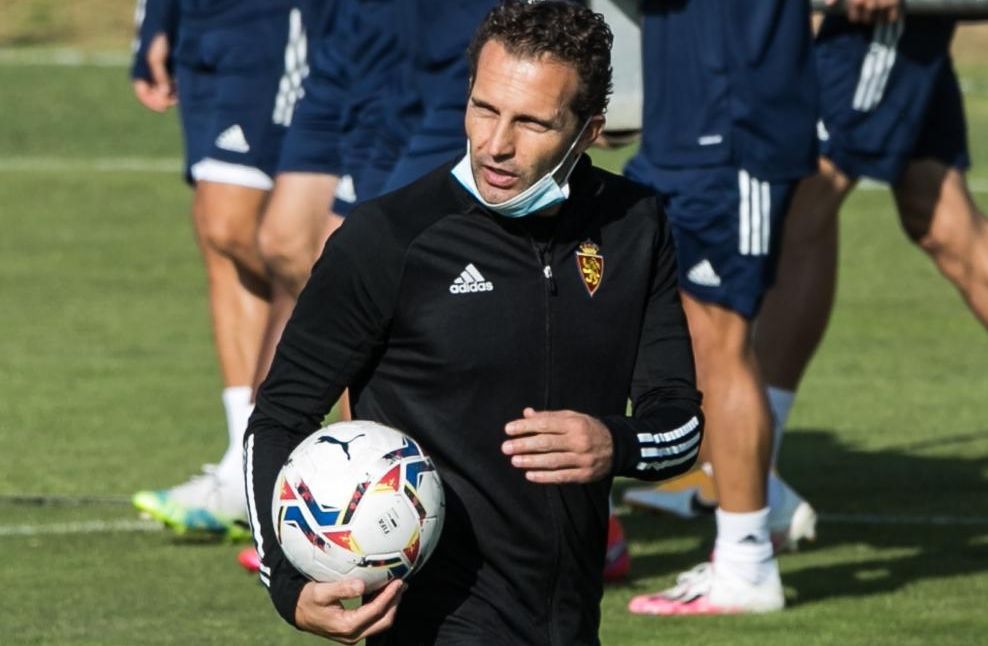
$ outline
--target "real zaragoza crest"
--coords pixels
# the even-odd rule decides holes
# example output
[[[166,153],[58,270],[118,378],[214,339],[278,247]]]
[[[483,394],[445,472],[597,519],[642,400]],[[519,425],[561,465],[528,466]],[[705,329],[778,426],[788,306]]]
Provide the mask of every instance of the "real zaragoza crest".
[[[600,254],[598,245],[588,240],[580,244],[578,251],[576,253],[576,260],[582,281],[587,289],[590,296],[593,297],[601,284],[604,268],[604,257]]]

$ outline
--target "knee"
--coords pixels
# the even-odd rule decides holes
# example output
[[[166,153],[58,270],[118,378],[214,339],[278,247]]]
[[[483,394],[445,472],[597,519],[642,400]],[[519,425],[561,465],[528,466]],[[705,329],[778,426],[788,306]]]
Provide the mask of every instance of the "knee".
[[[256,250],[256,242],[253,238],[255,231],[249,228],[243,227],[238,219],[227,217],[221,212],[211,212],[204,209],[196,209],[194,214],[196,227],[201,243],[225,256],[236,259],[246,258]]]
[[[708,304],[698,306],[693,304],[687,309],[693,349],[699,369],[706,372],[708,368],[716,371],[746,362],[751,352],[750,325],[742,316],[721,306]]]
[[[263,261],[271,276],[280,282],[293,293],[297,293],[307,279],[314,261],[313,251],[298,232],[287,230],[281,227],[262,225],[258,237],[258,247]]]
[[[934,210],[936,206],[934,198],[919,191],[909,189],[897,191],[896,200],[900,222],[904,232],[909,239],[929,253],[933,253],[942,248],[946,237],[943,233],[934,231],[931,226]]]
[[[825,159],[821,159],[819,171],[816,175],[804,179],[797,187],[785,223],[785,245],[816,245],[835,236],[837,224],[837,214],[841,204],[853,185],[852,181],[835,166]]]

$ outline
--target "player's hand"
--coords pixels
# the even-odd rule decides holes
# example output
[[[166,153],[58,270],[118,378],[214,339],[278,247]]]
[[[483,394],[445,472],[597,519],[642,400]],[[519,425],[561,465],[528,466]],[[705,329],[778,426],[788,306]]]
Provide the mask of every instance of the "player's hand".
[[[401,580],[394,580],[370,597],[359,608],[347,609],[342,605],[341,600],[359,597],[364,593],[365,583],[357,578],[333,583],[323,583],[309,582],[302,588],[295,611],[295,622],[298,628],[345,644],[354,644],[367,637],[385,631],[392,625],[401,596],[406,586]]]
[[[508,423],[504,431],[512,438],[502,444],[502,451],[511,458],[512,465],[525,471],[526,478],[532,482],[547,484],[572,483],[590,483],[606,476],[611,472],[613,457],[613,442],[610,433],[601,421],[588,415],[567,410],[538,412],[529,407],[523,410],[523,418]]]
[[[892,22],[898,20],[902,10],[902,0],[843,0],[844,7],[849,21],[855,23],[871,24],[877,22]],[[832,7],[842,0],[827,0],[827,5]]]
[[[169,43],[165,34],[161,33],[154,36],[148,47],[147,56],[147,61],[151,75],[151,81],[140,79],[134,79],[133,84],[135,95],[140,103],[150,110],[161,113],[177,103],[174,81],[168,71]]]

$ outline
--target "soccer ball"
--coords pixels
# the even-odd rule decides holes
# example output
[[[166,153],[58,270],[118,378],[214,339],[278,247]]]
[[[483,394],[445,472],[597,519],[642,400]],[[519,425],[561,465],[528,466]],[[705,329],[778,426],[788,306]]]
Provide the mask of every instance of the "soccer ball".
[[[396,578],[405,578],[421,568],[434,549],[442,529],[445,508],[442,485],[434,464],[415,441],[398,431],[373,422],[357,421],[332,424],[310,435],[291,453],[277,480],[271,509],[277,538],[288,560],[301,572],[314,581],[331,582],[349,578],[364,579],[368,593]]]

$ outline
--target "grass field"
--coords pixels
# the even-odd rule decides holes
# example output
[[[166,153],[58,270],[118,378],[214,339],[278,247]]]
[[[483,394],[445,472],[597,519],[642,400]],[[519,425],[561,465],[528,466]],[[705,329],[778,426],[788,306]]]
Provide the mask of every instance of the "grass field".
[[[138,522],[125,500],[137,488],[174,484],[222,453],[225,442],[217,372],[208,330],[203,276],[186,214],[190,197],[178,178],[179,140],[175,118],[145,114],[131,98],[122,67],[27,64],[29,56],[0,64],[0,306],[0,644],[295,643],[306,640],[277,619],[262,588],[233,563],[237,546],[182,540]],[[984,644],[988,630],[988,369],[987,337],[926,260],[903,240],[885,190],[858,190],[842,215],[841,284],[833,323],[794,410],[781,464],[784,475],[824,513],[817,544],[780,560],[791,609],[775,616],[664,620],[629,616],[624,609],[630,596],[668,585],[676,572],[706,558],[712,527],[658,516],[624,515],[635,559],[630,583],[607,590],[601,638],[609,646],[656,644]],[[974,160],[988,159],[988,69],[974,58],[963,66]],[[971,175],[979,202],[988,206],[988,169],[976,166]],[[626,151],[599,156],[604,164],[616,165]]]

